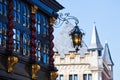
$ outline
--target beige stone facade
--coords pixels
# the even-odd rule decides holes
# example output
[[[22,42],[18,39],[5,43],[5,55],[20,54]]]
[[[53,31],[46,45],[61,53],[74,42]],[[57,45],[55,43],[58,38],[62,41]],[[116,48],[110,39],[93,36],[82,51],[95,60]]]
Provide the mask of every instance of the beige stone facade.
[[[67,27],[68,29],[63,30],[61,34],[63,34],[57,38],[58,43],[55,43],[55,47],[56,49],[54,57],[55,61],[55,66],[57,67],[58,71],[58,76],[57,80],[113,80],[113,64],[109,49],[108,44],[108,43],[105,44],[105,48],[102,48],[102,46],[100,42],[96,28],[96,27],[93,28],[93,32],[90,46],[88,47],[83,44],[82,48],[76,53],[74,49],[70,46],[73,46],[69,44],[73,43],[69,41],[71,41],[70,38],[67,40],[68,35],[67,35],[69,31],[66,31],[70,29]],[[101,51],[104,50],[104,52]],[[70,28],[70,23],[69,26]]]
[[[97,54],[99,53],[96,51],[92,51],[94,52],[85,53],[85,55],[83,56],[79,56],[81,55],[75,52],[74,53],[73,52],[74,56],[72,56],[69,54],[65,54],[64,58],[61,58],[59,54],[56,53],[54,57],[55,61],[55,64],[58,70],[59,75],[58,80],[60,80],[60,75],[63,75],[63,80],[69,80],[69,75],[77,75],[77,78],[79,78],[75,80],[84,80],[83,78],[85,73],[87,75],[87,79],[88,78],[88,75],[91,74],[92,79],[88,79],[86,80],[104,80],[104,79],[102,79],[102,75],[104,74],[105,75],[107,79],[105,79],[106,80],[110,80],[111,78],[110,70],[110,66],[107,65],[102,58],[102,56],[98,56]],[[107,73],[105,70],[106,68],[108,71]],[[74,80],[76,79],[71,79]]]

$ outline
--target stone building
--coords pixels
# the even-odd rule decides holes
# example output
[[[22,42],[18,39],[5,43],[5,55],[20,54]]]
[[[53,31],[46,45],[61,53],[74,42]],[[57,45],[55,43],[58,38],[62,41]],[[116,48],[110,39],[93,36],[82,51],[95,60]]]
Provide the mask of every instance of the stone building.
[[[103,48],[100,42],[100,40],[97,32],[96,25],[93,26],[93,29],[91,41],[90,45],[87,47],[84,41],[82,44],[82,46],[78,52],[76,53],[74,48],[73,47],[72,41],[70,36],[69,35],[69,31],[74,27],[69,23],[57,34],[58,38],[57,36],[54,41],[55,45],[54,49],[55,51],[54,60],[55,58],[55,64],[57,67],[59,76],[58,76],[57,80],[113,80],[113,65],[114,65],[112,60],[109,48],[108,43],[105,43],[105,47]],[[102,51],[103,49],[103,53]]]

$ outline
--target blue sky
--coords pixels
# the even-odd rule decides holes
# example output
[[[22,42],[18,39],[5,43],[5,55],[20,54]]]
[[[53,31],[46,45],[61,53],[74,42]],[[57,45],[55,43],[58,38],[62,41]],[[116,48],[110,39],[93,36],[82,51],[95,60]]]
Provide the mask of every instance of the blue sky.
[[[56,0],[60,3],[66,8],[62,10],[59,12],[65,13],[69,12],[71,15],[77,17],[79,21],[79,24],[80,28],[84,30],[85,34],[84,38],[83,39],[86,43],[88,45],[90,44],[91,38],[92,33],[93,23],[96,22],[96,25],[100,40],[104,48],[105,43],[106,39],[109,45],[110,50],[113,61],[115,65],[114,66],[114,80],[120,80],[119,78],[120,76],[120,61],[119,63],[120,57],[120,52],[119,54],[120,46],[119,48],[120,44],[120,26],[120,0]]]

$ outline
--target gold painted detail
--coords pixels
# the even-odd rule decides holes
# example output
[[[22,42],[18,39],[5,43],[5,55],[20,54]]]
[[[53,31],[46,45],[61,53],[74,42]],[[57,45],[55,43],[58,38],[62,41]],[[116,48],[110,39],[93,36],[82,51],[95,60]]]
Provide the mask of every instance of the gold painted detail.
[[[75,56],[75,52],[72,51],[68,53],[70,53],[70,58],[74,58]]]
[[[38,8],[35,4],[34,6],[31,6],[31,13],[34,14],[37,12]]]
[[[50,25],[53,25],[56,19],[53,17],[51,17],[50,20]]]
[[[40,66],[37,64],[32,64],[32,79],[37,79],[37,76],[36,75],[39,70],[40,70]]]
[[[14,56],[9,56],[8,59],[8,72],[12,72],[13,70],[14,65],[18,62],[18,58]]]
[[[53,70],[50,74],[51,78],[50,80],[56,80],[57,76],[58,78],[58,73],[57,72],[53,72]]]

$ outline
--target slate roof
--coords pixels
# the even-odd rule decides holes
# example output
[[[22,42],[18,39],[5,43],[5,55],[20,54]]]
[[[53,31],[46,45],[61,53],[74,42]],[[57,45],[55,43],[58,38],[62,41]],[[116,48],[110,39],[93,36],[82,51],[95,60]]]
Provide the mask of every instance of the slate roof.
[[[73,47],[72,40],[71,36],[69,35],[71,30],[75,27],[70,23],[68,23],[56,34],[54,34],[54,38],[55,36],[54,41],[54,51],[57,52],[62,56],[64,56],[64,54],[69,54],[69,51],[75,51],[75,48]],[[85,43],[84,42],[83,40],[82,45],[84,45],[80,48],[78,49],[81,49],[77,52],[81,55],[82,55],[86,54],[84,53],[87,52],[87,47]]]
[[[114,64],[112,60],[109,48],[108,43],[105,43],[104,54],[103,55],[103,59],[108,65],[113,66]]]
[[[88,50],[102,50],[103,48],[99,39],[98,33],[96,27],[96,25],[94,23],[92,35],[91,42],[88,48]]]

